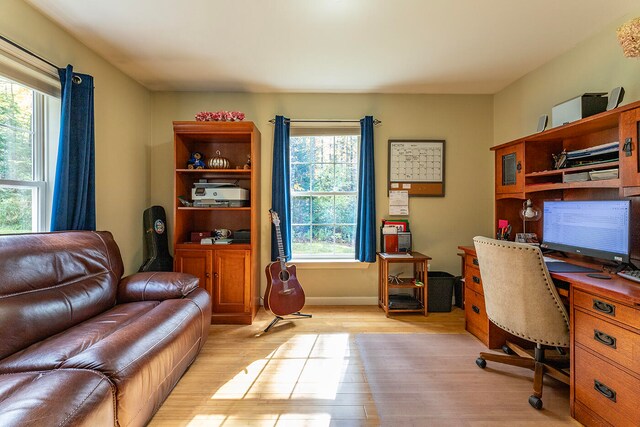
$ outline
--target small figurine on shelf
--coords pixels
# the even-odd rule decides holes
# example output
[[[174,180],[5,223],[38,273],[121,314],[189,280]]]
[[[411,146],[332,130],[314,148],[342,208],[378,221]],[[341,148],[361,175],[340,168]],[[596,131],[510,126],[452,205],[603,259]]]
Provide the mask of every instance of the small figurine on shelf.
[[[251,169],[251,156],[249,155],[247,155],[248,160],[247,161],[243,167],[245,169]]]
[[[190,158],[187,163],[187,168],[190,169],[205,169],[206,167],[203,154],[199,152],[192,152]]]

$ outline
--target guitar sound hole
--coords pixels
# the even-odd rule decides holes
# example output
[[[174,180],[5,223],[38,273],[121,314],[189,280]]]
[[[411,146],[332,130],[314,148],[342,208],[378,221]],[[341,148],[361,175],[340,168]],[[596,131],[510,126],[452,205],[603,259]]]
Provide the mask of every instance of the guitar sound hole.
[[[286,282],[289,280],[290,276],[288,271],[286,270],[281,270],[279,274],[279,277],[282,282]]]

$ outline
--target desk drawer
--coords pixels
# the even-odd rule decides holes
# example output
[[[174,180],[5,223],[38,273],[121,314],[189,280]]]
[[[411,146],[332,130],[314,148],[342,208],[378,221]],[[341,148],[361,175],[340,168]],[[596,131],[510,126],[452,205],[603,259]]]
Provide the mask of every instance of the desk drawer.
[[[465,258],[465,261],[466,267],[476,268],[477,269],[479,268],[479,264],[477,256],[473,255],[467,254]]]
[[[612,360],[618,363],[622,366],[640,374],[640,335],[585,313],[579,310],[574,310],[574,319],[575,341]]]
[[[488,327],[489,323],[485,307],[483,295],[480,294],[472,290],[467,287],[465,291],[465,317],[467,328],[468,330],[479,338],[486,341],[486,338],[488,334]]]
[[[483,288],[479,268],[467,265],[465,269],[465,286],[478,293],[483,295]]]
[[[602,297],[589,294],[583,291],[575,290],[573,296],[574,299],[573,304],[586,310],[591,313],[595,313],[603,316],[608,319],[619,322],[640,330],[640,310],[632,308]]]
[[[610,364],[594,356],[585,350],[576,345],[575,350],[575,398],[607,421],[616,426],[640,426],[640,407],[638,403],[640,396],[640,380],[627,374]]]

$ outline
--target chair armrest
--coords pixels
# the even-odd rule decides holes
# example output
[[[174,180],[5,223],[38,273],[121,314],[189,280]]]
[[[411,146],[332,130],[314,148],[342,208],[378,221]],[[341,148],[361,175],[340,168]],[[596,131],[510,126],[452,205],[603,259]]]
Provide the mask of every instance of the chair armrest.
[[[199,279],[192,275],[184,273],[168,272],[143,272],[131,275],[124,278],[120,281],[118,288],[117,301],[120,303],[126,302],[147,301],[160,301],[168,299],[177,299],[182,298],[198,287]]]

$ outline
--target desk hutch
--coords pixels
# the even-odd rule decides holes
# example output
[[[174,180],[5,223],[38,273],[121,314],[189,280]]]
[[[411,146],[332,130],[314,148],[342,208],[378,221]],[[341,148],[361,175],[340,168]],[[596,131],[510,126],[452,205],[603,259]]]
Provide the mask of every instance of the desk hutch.
[[[200,286],[206,289],[212,299],[212,323],[251,324],[260,306],[259,256],[260,238],[259,222],[260,202],[259,182],[260,152],[260,133],[252,122],[182,122],[173,122],[174,130],[174,270],[192,274],[200,278]],[[179,200],[179,195],[191,200],[192,185],[202,179],[212,182],[234,183],[250,192],[249,207],[203,207],[183,206]],[[192,232],[211,231],[222,228],[232,230],[250,230],[250,243],[232,243],[224,245],[204,245],[190,241]],[[229,160],[229,169],[187,169],[187,162],[193,152],[201,152],[206,160],[219,154]],[[250,155],[251,167],[247,169],[243,168]]]
[[[640,102],[636,102],[571,123],[509,142],[492,148],[495,154],[495,220],[506,219],[513,227],[511,238],[517,233],[523,232],[519,212],[525,200],[530,199],[541,208],[543,200],[601,200],[630,199],[632,208],[631,258],[637,265],[640,258],[640,153],[638,142],[640,134]],[[585,425],[602,425],[609,426],[640,425],[640,369],[640,284],[614,276],[609,280],[589,278],[585,274],[553,272],[552,276],[559,286],[560,293],[569,297],[571,321],[571,415]],[[473,247],[459,247],[464,251],[465,283],[465,320],[467,330],[476,336],[490,348],[500,347],[508,335],[488,321],[484,308],[484,298],[478,262]],[[619,142],[618,159],[611,162],[559,169],[553,169],[553,154],[593,147],[612,142]],[[568,174],[618,168],[618,177],[604,180],[572,182],[562,178]],[[526,232],[535,232],[542,239],[542,223],[528,221]],[[577,256],[569,261],[581,263],[596,263],[591,259]]]

